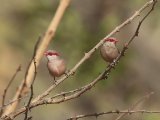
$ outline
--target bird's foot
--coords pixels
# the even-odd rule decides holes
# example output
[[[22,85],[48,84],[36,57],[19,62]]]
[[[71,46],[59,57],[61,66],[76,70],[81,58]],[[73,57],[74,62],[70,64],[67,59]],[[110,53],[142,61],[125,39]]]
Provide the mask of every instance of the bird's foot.
[[[69,74],[70,70],[66,70],[66,72],[64,73],[67,78],[69,77],[68,72]]]
[[[56,85],[56,81],[57,82],[55,77],[54,76],[53,83],[54,84]]]
[[[67,78],[69,75],[68,76],[67,72],[64,73]]]
[[[115,58],[112,63],[109,65],[114,69],[116,65],[117,64]]]

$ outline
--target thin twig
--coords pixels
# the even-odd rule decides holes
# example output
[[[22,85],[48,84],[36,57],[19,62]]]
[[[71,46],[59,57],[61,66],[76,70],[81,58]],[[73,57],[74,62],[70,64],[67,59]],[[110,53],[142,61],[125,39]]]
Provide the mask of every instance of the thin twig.
[[[18,88],[16,92],[16,95],[15,95],[13,100],[11,101],[16,101],[11,104],[9,105],[11,106],[6,107],[6,108],[3,114],[1,115],[4,116],[12,111],[14,111],[16,108],[21,99],[18,99],[24,96],[25,94],[26,96],[26,94],[29,90],[28,86],[27,85],[27,79],[29,66],[31,65],[35,55],[37,52],[38,45],[39,45],[41,41],[41,37],[40,36],[36,42],[35,46],[34,47],[34,51],[32,57],[32,58],[29,63],[26,70],[24,80]]]
[[[39,44],[41,40],[41,38],[39,38],[35,45],[33,54],[32,59],[33,62],[34,60],[34,74],[30,89],[31,93],[30,92],[30,97],[26,106],[25,106],[27,110],[25,111],[25,115],[24,120],[27,120],[31,117],[28,117],[28,113],[30,109],[29,108],[31,102],[34,94],[33,87],[34,82],[36,78],[37,72],[36,60],[35,56],[37,53],[37,49]],[[26,74],[26,76],[27,76],[27,75]]]
[[[82,64],[91,57],[92,54],[104,43],[105,39],[109,38],[110,37],[121,30],[124,27],[128,24],[130,24],[136,17],[140,16],[140,13],[152,4],[154,3],[154,0],[150,0],[152,1],[147,2],[137,11],[129,18],[124,22],[120,25],[118,26],[110,33],[101,40],[100,41],[100,42],[95,45],[89,52],[85,53],[85,54],[79,62],[68,72],[66,76],[64,76],[58,80],[57,79],[57,83],[52,85],[53,86],[51,86],[41,94],[33,100],[33,104],[34,103],[40,100],[46,96],[50,94],[49,93],[67,78],[75,73],[76,71],[81,65]]]
[[[149,13],[148,11],[147,14],[143,17],[141,21],[139,21],[139,23],[135,33],[130,40],[127,45],[128,45],[132,42],[134,38],[138,36],[140,27],[144,21],[151,13],[154,9],[155,6],[157,2],[157,0],[153,0],[153,4],[150,10],[149,9]]]
[[[99,113],[94,113],[83,115],[79,115],[75,117],[72,117],[66,120],[77,120],[81,118],[92,117],[97,117],[102,115],[111,114],[125,114],[123,113],[131,115],[132,114],[138,113],[145,114],[143,113],[147,114],[147,113],[151,114],[155,113],[160,114],[160,111],[152,111],[142,110],[138,110],[132,111],[134,110],[128,111],[129,110],[122,111],[118,110],[114,110],[114,111],[103,112]]]
[[[35,56],[37,64],[37,66],[39,65],[40,61],[43,56],[44,51],[45,51],[52,39],[55,35],[55,33],[60,22],[62,18],[64,13],[70,2],[70,0],[61,0],[57,10],[54,17],[45,33],[41,42],[39,46],[38,45],[37,54]],[[31,86],[34,74],[34,62],[33,60],[28,68],[28,73],[25,81],[25,78],[20,85],[19,88],[16,93],[14,97],[13,96],[13,100],[15,100],[19,98],[19,97],[24,95],[22,93],[27,86],[27,88],[31,88],[29,87]],[[4,116],[8,115],[12,112],[14,112],[16,108],[20,101],[19,99],[18,101],[14,102],[14,103],[7,107],[2,116]],[[25,84],[26,86],[25,88],[24,86]],[[28,90],[27,93],[29,92]]]
[[[79,115],[72,117],[66,120],[76,120],[80,118],[88,117],[93,116],[97,117],[101,115],[113,113],[113,111],[111,112],[107,112],[95,113],[84,115]],[[150,96],[154,94],[155,93],[151,92],[150,93],[144,96],[137,100],[135,104],[134,104],[128,109],[123,111],[129,111],[129,112],[133,110],[133,108],[134,108],[139,104],[150,97]],[[118,118],[115,120],[118,120],[127,114],[129,113],[126,112],[120,112],[123,114],[120,114]],[[119,110],[114,111],[118,113],[119,113]]]
[[[65,92],[62,92],[53,96],[52,98],[51,96],[51,99],[56,98],[62,96],[64,97],[65,96],[69,94],[74,93],[80,91],[85,88],[85,86],[80,88],[79,88]]]
[[[36,78],[37,72],[36,61],[33,55],[34,64],[35,68],[34,74],[33,83],[31,85],[30,91],[31,89],[31,91],[29,100],[26,106],[26,110],[27,109],[25,113],[25,117],[24,120],[27,120],[31,117],[28,117],[28,113],[30,109],[29,108],[31,102],[33,98],[34,93],[33,88],[33,84]],[[36,53],[37,49],[36,48],[38,47],[35,47],[34,52],[34,56]],[[36,46],[37,46],[37,45],[36,44]]]
[[[135,109],[136,106],[137,108],[137,104],[138,105],[149,98],[150,98],[150,96],[154,94],[154,92],[150,92],[150,93],[142,97],[138,100],[137,100],[135,104],[133,104],[129,109],[128,107],[127,111],[131,111]],[[126,115],[128,114],[126,113],[124,113],[120,115],[114,120],[119,120],[120,119]]]
[[[24,120],[28,120],[29,116],[28,118],[28,113],[30,109],[29,108],[31,101],[33,97],[33,86],[32,84],[30,90],[31,88],[31,92],[29,100],[26,106],[25,116]]]
[[[2,108],[6,105],[5,104],[5,100],[6,96],[8,90],[15,78],[17,74],[17,73],[21,71],[21,65],[19,65],[17,69],[16,70],[16,71],[13,75],[9,82],[4,90],[3,95],[2,102],[2,106],[1,104]],[[3,113],[3,109],[2,109],[0,111],[0,117]]]
[[[125,44],[124,48],[125,49],[123,50],[128,49],[128,45],[133,41],[133,39],[139,35],[139,31],[141,26],[143,22],[149,15],[154,9],[155,6],[157,2],[157,0],[154,0],[154,2],[151,9],[150,9],[148,13],[147,11],[147,13],[142,19],[141,21],[140,19],[140,21],[134,35],[132,36],[128,43]],[[116,120],[118,120],[122,118],[122,117],[126,115],[125,113],[123,114],[122,114],[115,119]],[[129,110],[133,110],[136,105],[135,103],[135,105],[130,107]],[[142,99],[143,99],[143,98],[142,97]],[[141,100],[140,99],[140,101],[141,101]],[[138,104],[138,103],[137,102],[137,104]]]
[[[5,107],[21,99],[21,100],[29,96],[27,95],[24,96],[15,100],[11,101],[7,103],[2,106],[0,106],[0,109],[4,109]]]

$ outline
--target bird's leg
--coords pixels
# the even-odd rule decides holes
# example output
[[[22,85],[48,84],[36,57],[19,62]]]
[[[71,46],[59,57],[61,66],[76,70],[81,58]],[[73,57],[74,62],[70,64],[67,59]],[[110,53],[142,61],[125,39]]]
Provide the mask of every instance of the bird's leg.
[[[110,66],[114,69],[115,69],[116,62],[115,58],[112,62],[111,64],[110,62]]]
[[[56,84],[56,78],[57,77],[53,76],[53,84]]]
[[[68,78],[69,75],[67,74],[71,71],[70,70],[66,70],[66,72],[64,73],[67,78]]]
[[[51,75],[51,73],[49,72],[51,80],[53,83],[54,84],[56,84],[57,80],[56,82],[56,77]],[[52,79],[53,76],[53,81]]]
[[[55,76],[51,76],[51,74],[50,74],[50,78],[53,83],[53,84],[56,84],[56,79]],[[52,77],[54,77],[52,78]],[[53,79],[53,80],[52,79]]]

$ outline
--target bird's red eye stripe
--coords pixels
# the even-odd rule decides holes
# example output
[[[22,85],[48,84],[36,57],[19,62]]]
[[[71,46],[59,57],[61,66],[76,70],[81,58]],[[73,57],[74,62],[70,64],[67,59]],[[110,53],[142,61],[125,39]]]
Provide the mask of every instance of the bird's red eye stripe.
[[[55,52],[56,53],[52,52],[49,52],[48,55],[50,56],[54,55],[59,56],[59,54]]]
[[[104,41],[107,42],[105,41],[111,42],[118,42],[118,40],[117,39],[109,38]]]
[[[112,39],[108,38],[110,39],[106,39],[105,41],[114,42],[116,40]]]

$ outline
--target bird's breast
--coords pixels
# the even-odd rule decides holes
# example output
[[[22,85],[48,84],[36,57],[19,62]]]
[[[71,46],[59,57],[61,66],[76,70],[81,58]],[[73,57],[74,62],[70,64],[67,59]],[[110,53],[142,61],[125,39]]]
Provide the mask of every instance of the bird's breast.
[[[48,61],[48,67],[50,74],[56,77],[58,77],[65,73],[66,69],[66,66],[64,61],[62,60],[54,60],[52,61]]]

